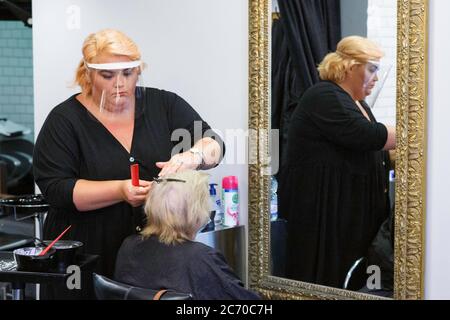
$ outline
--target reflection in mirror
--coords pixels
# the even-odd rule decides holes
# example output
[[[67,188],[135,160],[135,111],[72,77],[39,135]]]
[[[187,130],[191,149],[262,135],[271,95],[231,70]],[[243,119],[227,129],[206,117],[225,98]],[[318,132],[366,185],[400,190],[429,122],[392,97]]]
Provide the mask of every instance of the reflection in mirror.
[[[284,278],[389,297],[393,296],[393,269],[394,179],[392,151],[395,147],[396,78],[396,57],[397,3],[380,0],[343,0],[327,1],[305,0],[280,0],[272,2],[272,50],[271,117],[272,129],[280,129],[280,143],[279,147],[280,169],[271,179],[271,275]]]

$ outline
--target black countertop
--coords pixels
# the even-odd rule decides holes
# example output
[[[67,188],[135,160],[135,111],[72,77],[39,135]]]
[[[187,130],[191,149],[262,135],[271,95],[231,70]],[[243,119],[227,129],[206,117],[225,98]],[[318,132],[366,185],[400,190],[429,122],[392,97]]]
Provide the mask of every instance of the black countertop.
[[[8,282],[12,283],[16,282],[21,283],[52,283],[59,282],[57,283],[65,282],[70,275],[66,273],[48,272],[34,272],[18,271],[14,258],[13,252],[0,251],[0,282]],[[81,270],[95,267],[98,257],[97,255],[77,255],[75,264],[79,266]]]

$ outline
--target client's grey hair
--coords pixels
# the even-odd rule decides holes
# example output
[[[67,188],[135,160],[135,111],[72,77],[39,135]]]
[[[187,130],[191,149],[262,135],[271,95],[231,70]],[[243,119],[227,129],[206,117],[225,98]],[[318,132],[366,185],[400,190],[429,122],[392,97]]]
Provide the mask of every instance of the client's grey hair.
[[[146,238],[156,235],[161,243],[170,244],[180,243],[186,240],[194,240],[197,233],[209,220],[211,207],[209,198],[208,181],[209,175],[198,171],[190,170],[164,176],[158,183],[154,181],[145,205],[145,211],[147,218],[147,224],[141,234]]]

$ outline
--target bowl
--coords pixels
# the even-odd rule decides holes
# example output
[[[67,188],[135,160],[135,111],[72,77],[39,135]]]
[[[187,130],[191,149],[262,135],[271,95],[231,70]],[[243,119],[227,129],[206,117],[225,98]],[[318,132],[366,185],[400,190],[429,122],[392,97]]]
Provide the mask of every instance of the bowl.
[[[14,256],[17,266],[17,271],[40,272],[50,272],[54,271],[56,265],[56,261],[55,256],[56,250],[52,248],[43,256],[38,255],[46,248],[40,247],[25,247],[13,251]]]
[[[56,251],[55,255],[57,271],[62,272],[66,272],[67,267],[76,263],[75,257],[79,250],[83,245],[83,243],[79,241],[69,240],[59,240],[50,248]],[[47,246],[53,241],[49,240],[46,240],[42,243]]]

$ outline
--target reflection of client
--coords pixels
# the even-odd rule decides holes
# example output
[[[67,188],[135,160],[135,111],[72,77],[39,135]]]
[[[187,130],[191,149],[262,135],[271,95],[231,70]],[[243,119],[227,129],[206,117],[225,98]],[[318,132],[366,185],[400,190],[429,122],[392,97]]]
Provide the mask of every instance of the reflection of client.
[[[389,205],[387,201],[385,170],[379,150],[389,150],[395,148],[395,129],[376,122],[369,108],[354,101],[362,101],[378,81],[377,72],[382,52],[374,43],[365,38],[353,36],[343,39],[338,45],[337,51],[326,56],[319,67],[321,82],[306,91],[292,116],[287,147],[287,165],[283,169],[280,184],[280,212],[288,221],[288,252],[297,252],[287,258],[287,277],[298,280],[342,288],[346,273],[355,260],[365,255],[368,247],[389,212]]]
[[[196,235],[205,225],[209,221],[210,211],[208,184],[208,175],[194,171],[185,172],[168,175],[153,185],[148,198],[145,208],[148,223],[141,235],[132,235],[125,240],[119,251],[116,264],[115,279],[131,285],[155,289],[170,289],[180,292],[191,293],[195,299],[209,300],[222,299],[259,299],[258,295],[244,288],[242,283],[227,264],[224,257],[218,251],[201,243],[194,242]]]

